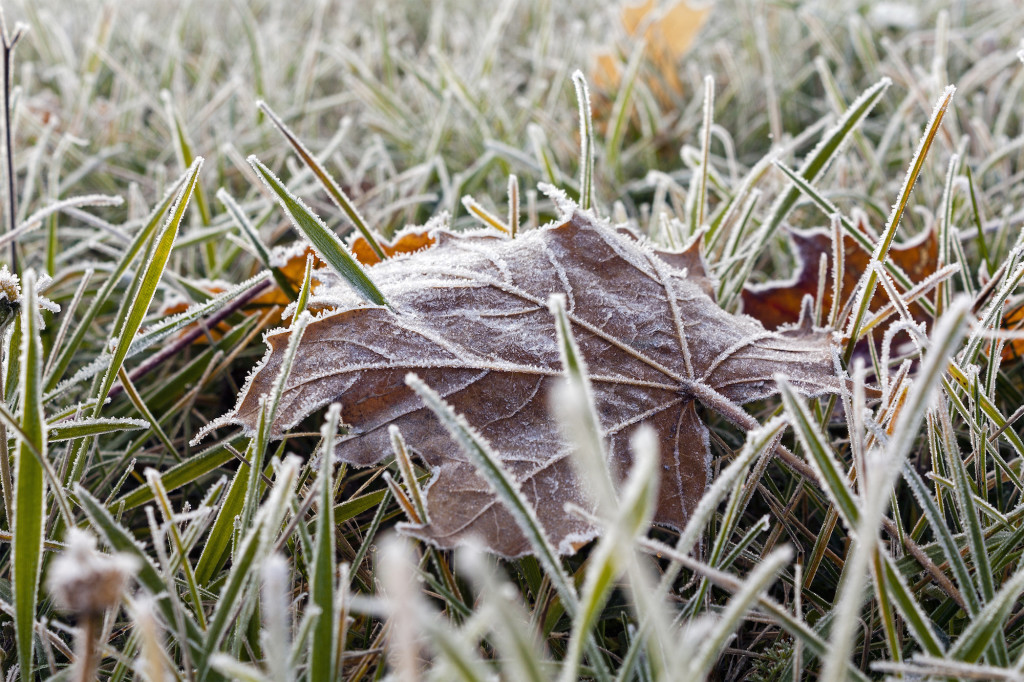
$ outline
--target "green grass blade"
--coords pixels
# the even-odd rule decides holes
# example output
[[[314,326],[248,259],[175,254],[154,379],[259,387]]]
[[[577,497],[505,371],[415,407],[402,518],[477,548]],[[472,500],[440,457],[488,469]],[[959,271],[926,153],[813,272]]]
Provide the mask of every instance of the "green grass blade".
[[[841,515],[848,528],[856,528],[860,518],[859,505],[839,462],[824,436],[817,427],[817,423],[803,399],[799,397],[785,379],[780,377],[777,381],[788,418],[793,426],[799,440],[807,453],[807,460],[814,470],[824,491]]]
[[[865,273],[866,280],[859,290],[856,308],[849,324],[847,344],[844,350],[844,360],[849,360],[859,337],[861,327],[878,283],[878,275],[873,263],[885,263],[887,256],[898,226],[909,201],[910,195],[922,168],[925,160],[955,91],[954,86],[948,86],[937,102],[923,136],[916,151],[896,202],[893,206],[882,235],[874,248],[871,260]]]
[[[588,210],[594,207],[594,191],[593,187],[594,163],[594,135],[590,95],[585,76],[578,70],[571,74],[578,104],[581,148],[580,157],[580,198],[579,205],[582,210]]]
[[[39,590],[45,532],[44,524],[47,517],[44,467],[40,459],[47,456],[46,424],[42,400],[42,344],[40,336],[35,272],[29,271],[24,275],[21,316],[22,336],[20,352],[20,424],[15,453],[15,473],[13,535],[11,562],[11,588],[14,594],[15,630],[21,680],[32,680],[33,636]]]
[[[132,300],[126,317],[117,335],[116,347],[113,352],[110,363],[101,383],[97,396],[97,403],[93,416],[98,417],[102,409],[103,401],[114,382],[135,336],[139,329],[154,297],[160,280],[168,261],[187,206],[196,186],[203,161],[200,156],[192,165],[186,182],[176,200],[174,209],[165,227],[154,238],[156,242],[149,262],[141,269],[137,279],[138,288]],[[73,480],[78,472],[72,467],[71,475]]]
[[[89,436],[113,433],[129,430],[136,430],[148,427],[149,423],[145,420],[130,418],[88,418],[76,420],[68,420],[54,424],[49,427],[49,442],[67,440]]]
[[[254,156],[249,156],[249,162],[271,191],[276,195],[281,206],[290,217],[294,225],[310,240],[320,257],[360,294],[372,303],[382,306],[388,306],[386,299],[370,278],[366,271],[345,246],[339,237],[322,222],[297,196],[293,195],[269,169]]]
[[[160,226],[160,220],[173,204],[181,189],[187,182],[189,173],[185,173],[175,181],[161,201],[151,213],[147,221],[124,250],[123,254],[86,311],[72,336],[64,343],[52,365],[45,382],[45,391],[50,392],[57,386],[73,357],[81,345],[94,320],[108,300],[131,263],[149,241]]]
[[[326,419],[321,431],[322,441],[320,474],[318,482],[319,507],[316,522],[316,535],[310,579],[310,602],[326,614],[333,614],[335,598],[335,538],[333,469],[334,465],[334,447],[340,419],[340,405],[334,404],[329,408]],[[338,662],[335,658],[335,639],[338,625],[332,617],[321,617],[315,625],[310,642],[309,651],[310,679],[334,680],[339,675]]]
[[[808,156],[798,171],[801,176],[811,182],[818,178],[828,165],[842,149],[844,145],[853,132],[873,109],[891,83],[890,79],[884,78],[863,93],[852,103],[838,123],[824,135],[822,139]],[[794,206],[800,194],[799,188],[792,187],[776,201],[760,232],[754,253],[758,253],[765,246]]]
[[[379,244],[377,237],[367,224],[355,205],[330,174],[323,167],[271,108],[261,100],[258,104],[260,111],[264,113],[278,129],[301,159],[317,178],[332,200],[348,217],[368,243],[376,255],[382,260],[386,260],[387,256]]]

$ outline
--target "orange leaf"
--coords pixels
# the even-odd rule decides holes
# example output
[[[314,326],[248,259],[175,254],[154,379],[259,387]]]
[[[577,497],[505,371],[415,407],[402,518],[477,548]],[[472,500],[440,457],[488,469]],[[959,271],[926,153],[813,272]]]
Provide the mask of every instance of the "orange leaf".
[[[387,257],[392,257],[397,254],[412,253],[433,245],[435,241],[426,230],[411,228],[398,233],[392,243],[381,242],[381,247]],[[364,237],[360,236],[351,243],[351,250],[359,262],[367,266],[371,266],[381,262]]]
[[[656,78],[648,78],[648,86],[663,101],[671,101],[673,94],[678,95],[683,93],[683,85],[677,74],[680,59],[690,48],[707,19],[711,9],[711,3],[697,8],[688,0],[665,3],[660,3],[656,0],[647,0],[639,4],[624,4],[621,9],[620,22],[628,37],[627,41],[616,50],[604,49],[598,53],[592,75],[596,87],[608,91],[616,90],[621,79],[622,66],[615,53],[630,55],[637,41],[644,40],[645,59],[655,68]]]

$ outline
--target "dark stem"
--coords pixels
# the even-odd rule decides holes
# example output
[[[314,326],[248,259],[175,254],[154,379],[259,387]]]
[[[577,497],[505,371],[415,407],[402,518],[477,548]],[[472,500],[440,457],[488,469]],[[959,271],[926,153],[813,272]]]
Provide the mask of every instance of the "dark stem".
[[[159,352],[149,358],[128,374],[133,383],[165,363],[169,359],[180,353],[194,341],[207,333],[212,328],[237,311],[247,303],[265,292],[273,285],[273,281],[269,279],[262,284],[256,286],[243,294],[205,320],[200,320],[191,329],[187,328],[185,332],[181,334]],[[111,388],[108,395],[111,399],[124,391],[124,386],[119,382]]]
[[[23,26],[16,26],[13,35],[8,35],[6,23],[0,14],[0,33],[2,33],[3,61],[2,88],[5,144],[4,153],[6,167],[7,201],[6,209],[8,214],[7,231],[14,231],[17,213],[14,168],[13,136],[12,129],[10,96],[11,90],[11,73],[13,66],[13,55],[15,46],[23,34]],[[16,240],[12,240],[10,244],[11,271],[16,274],[20,274],[18,264],[17,247]]]
[[[76,638],[76,659],[74,681],[79,682],[92,682],[97,679],[97,667],[98,661],[96,656],[97,640],[99,632],[101,617],[96,614],[83,614],[79,618],[80,632]]]

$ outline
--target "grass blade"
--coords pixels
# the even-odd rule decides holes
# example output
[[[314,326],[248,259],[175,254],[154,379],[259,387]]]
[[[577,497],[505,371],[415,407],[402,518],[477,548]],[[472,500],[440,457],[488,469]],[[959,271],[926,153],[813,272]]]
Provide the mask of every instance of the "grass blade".
[[[41,459],[47,456],[46,422],[43,410],[41,370],[43,363],[36,290],[36,276],[32,270],[24,275],[21,316],[22,335],[20,353],[20,423],[15,454],[15,473],[13,533],[11,564],[11,588],[14,594],[15,630],[21,680],[32,680],[33,634],[37,607],[47,513],[45,493],[45,474]]]
[[[335,598],[335,541],[333,468],[334,464],[334,446],[340,418],[340,406],[336,403],[329,408],[326,420],[321,430],[322,442],[322,457],[318,484],[319,506],[316,523],[316,542],[312,559],[312,567],[310,579],[310,602],[326,614],[333,614]],[[338,661],[334,658],[336,630],[338,626],[333,617],[321,617],[314,626],[309,649],[310,679],[335,680],[339,674]]]
[[[299,231],[307,237],[316,249],[319,256],[327,263],[362,296],[372,303],[382,306],[388,306],[386,299],[370,278],[363,267],[345,246],[339,237],[322,222],[297,196],[293,195],[269,169],[254,156],[249,156],[249,162],[267,186],[277,197],[280,204]]]
[[[381,261],[386,260],[387,256],[380,245],[375,234],[367,225],[365,220],[359,212],[355,205],[330,174],[321,165],[270,107],[265,102],[261,101],[257,103],[261,112],[265,113],[286,139],[296,153],[317,178],[330,197],[338,207],[342,209]]]

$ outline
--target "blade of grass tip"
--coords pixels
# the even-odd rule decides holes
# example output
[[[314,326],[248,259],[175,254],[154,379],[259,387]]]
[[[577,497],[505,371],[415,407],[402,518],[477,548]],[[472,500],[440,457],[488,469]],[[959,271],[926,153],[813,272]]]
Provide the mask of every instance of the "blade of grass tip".
[[[270,170],[254,156],[250,156],[248,161],[267,186],[277,197],[279,203],[289,216],[296,227],[310,240],[320,257],[360,294],[370,302],[380,306],[390,307],[384,296],[370,278],[362,266],[345,246],[339,237],[314,215],[298,197],[292,194]]]
[[[56,387],[85,337],[86,333],[93,329],[93,321],[107,302],[114,289],[129,266],[160,226],[160,219],[171,207],[188,180],[191,169],[175,181],[162,199],[150,214],[146,222],[133,238],[130,244],[124,249],[123,254],[92,301],[72,335],[61,347],[46,376],[45,389],[48,393]]]
[[[510,228],[506,225],[496,216],[485,208],[471,196],[467,195],[462,197],[461,202],[466,210],[472,215],[482,222],[485,226],[489,226],[507,234],[511,233]]]
[[[280,288],[290,300],[295,300],[296,293],[291,283],[280,268],[272,265],[270,254],[259,235],[257,230],[234,199],[223,187],[216,191],[216,197],[225,207],[232,218],[252,245],[263,267],[269,270]]]
[[[204,160],[199,156],[192,165],[187,180],[176,199],[173,211],[163,229],[154,236],[155,243],[148,263],[140,269],[136,279],[138,287],[117,335],[116,347],[113,351],[108,369],[104,376],[97,395],[97,401],[93,416],[98,417],[107,394],[116,379],[119,370],[128,352],[132,341],[141,325],[156,292],[158,285],[168,261],[186,209],[197,185],[198,176]]]
[[[48,439],[50,443],[93,435],[98,435],[146,428],[150,424],[144,420],[129,418],[101,418],[97,419],[68,420],[49,425]]]
[[[529,542],[533,553],[541,564],[559,595],[563,607],[570,617],[575,617],[578,610],[578,597],[574,586],[562,567],[555,549],[549,542],[541,524],[533,509],[522,495],[515,481],[505,469],[500,460],[483,438],[434,391],[411,372],[406,377],[406,382],[420,397],[428,408],[434,413],[475,465],[478,471],[493,488],[498,498],[506,507]],[[599,679],[605,680],[610,679],[600,652],[591,638],[588,642],[588,657]]]
[[[707,185],[710,166],[710,151],[714,101],[714,78],[709,75],[704,78],[704,94],[703,117],[701,137],[700,164],[692,176],[687,195],[687,216],[689,220],[689,234],[693,235],[704,225],[707,195]]]
[[[594,141],[592,113],[589,89],[584,76],[581,71],[577,70],[572,73],[572,79],[575,89],[578,106],[580,123],[580,142],[581,146],[580,163],[580,208],[585,211],[594,208],[593,184],[594,164]]]
[[[315,175],[334,203],[344,212],[366,240],[380,260],[386,260],[387,256],[380,245],[374,233],[367,225],[365,220],[359,212],[355,205],[330,174],[322,166],[270,107],[263,101],[259,101],[258,106],[260,111],[264,113],[278,129],[306,165]]]
[[[398,427],[392,424],[388,430],[390,439],[402,479],[408,492],[415,511],[423,524],[428,522],[427,510],[423,493],[414,472],[413,465],[403,437]]]
[[[878,283],[878,276],[873,266],[875,262],[881,263],[885,262],[897,229],[925,160],[945,114],[955,92],[955,86],[948,86],[938,100],[924,134],[920,141],[896,202],[893,206],[882,235],[874,248],[869,266],[865,272],[864,284],[859,288],[858,299],[854,314],[849,323],[847,344],[844,350],[844,362],[849,362],[858,339],[861,327]]]
[[[306,307],[308,303],[311,291],[312,279],[312,274],[314,267],[314,256],[311,252],[307,257],[301,286],[295,305],[295,310],[293,316],[294,321],[297,316],[306,311]]]
[[[733,595],[724,611],[688,666],[687,679],[705,679],[722,650],[764,592],[777,578],[782,568],[792,561],[793,551],[788,547],[783,547],[772,552],[761,560],[756,567],[743,582],[741,589]]]
[[[333,614],[335,598],[335,540],[333,471],[334,467],[334,447],[340,420],[340,405],[334,402],[328,410],[326,419],[321,431],[322,442],[320,474],[318,482],[319,495],[315,534],[315,543],[310,578],[310,601],[325,614]],[[340,672],[339,661],[334,658],[337,622],[331,617],[321,617],[314,628],[309,647],[310,680],[336,680]]]
[[[14,597],[16,642],[21,680],[32,679],[34,647],[33,633],[37,607],[45,531],[44,523],[47,517],[44,470],[41,460],[47,456],[46,425],[43,409],[41,388],[42,344],[39,334],[39,316],[37,304],[35,273],[30,270],[24,274],[21,315],[22,339],[20,351],[21,429],[17,435],[12,525],[13,539],[11,562],[11,587]]]
[[[512,238],[516,237],[519,230],[520,222],[520,194],[518,177],[514,174],[510,174],[508,180],[508,186],[507,190],[508,200],[508,224]]]
[[[849,106],[844,115],[834,127],[824,134],[821,140],[809,154],[797,172],[806,180],[812,182],[819,177],[833,158],[839,153],[851,134],[873,109],[883,94],[891,83],[890,79],[886,77],[867,89]],[[760,231],[754,252],[760,252],[786,217],[795,204],[800,194],[799,188],[791,187],[772,206],[769,215]]]

